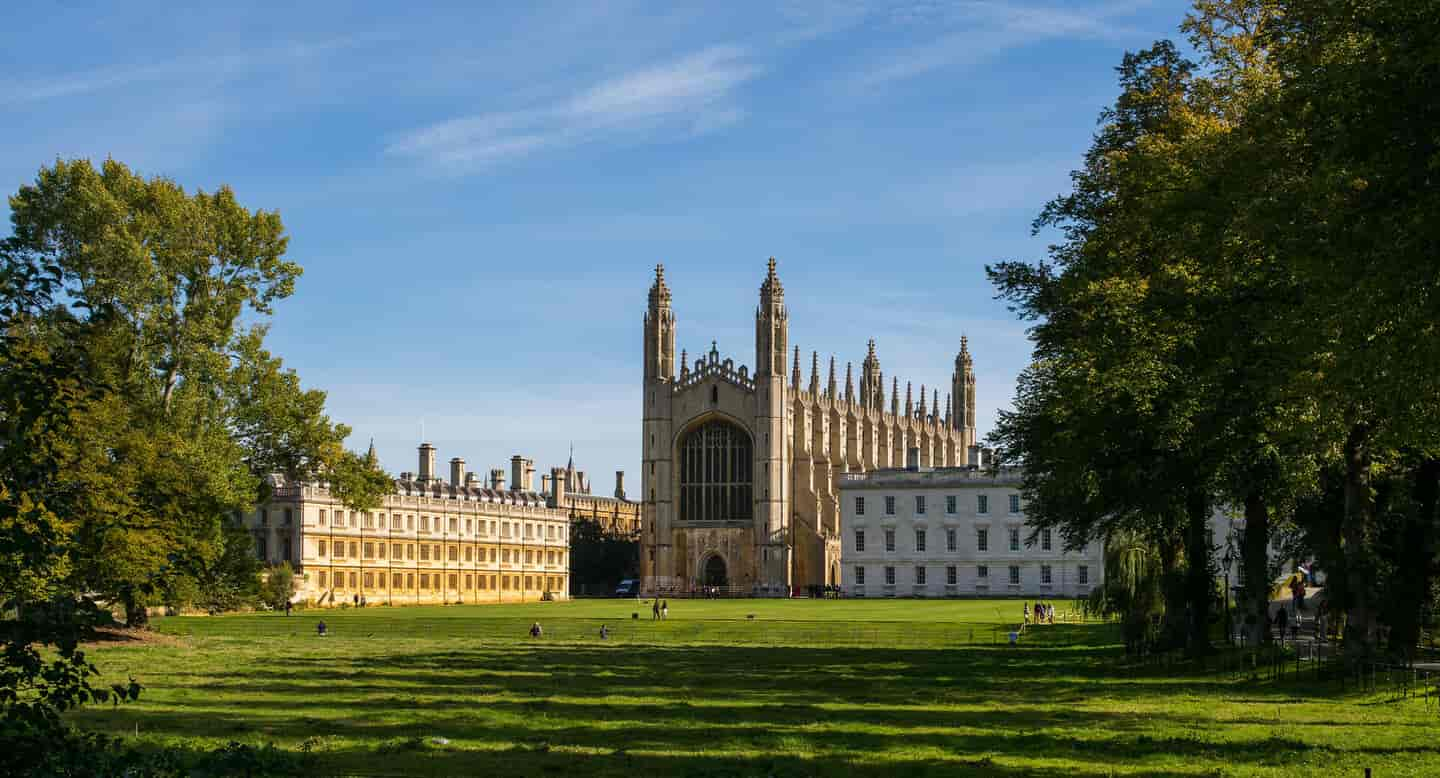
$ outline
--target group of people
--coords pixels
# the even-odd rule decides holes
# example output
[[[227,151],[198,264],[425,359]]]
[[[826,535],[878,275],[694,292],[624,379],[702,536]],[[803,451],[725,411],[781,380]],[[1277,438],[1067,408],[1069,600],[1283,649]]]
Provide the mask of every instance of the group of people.
[[[668,602],[656,598],[652,604],[652,620],[662,620],[668,618]]]
[[[1025,624],[1054,623],[1055,613],[1053,604],[1039,602],[1035,602],[1032,611],[1030,602],[1023,603],[1022,610]]]

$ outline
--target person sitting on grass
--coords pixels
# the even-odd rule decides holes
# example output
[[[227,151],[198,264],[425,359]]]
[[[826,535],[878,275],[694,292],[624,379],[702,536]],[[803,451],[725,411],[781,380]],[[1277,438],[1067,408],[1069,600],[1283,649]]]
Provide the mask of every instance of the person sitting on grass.
[[[323,637],[327,635],[327,624],[322,620],[317,623],[317,633],[319,637]]]
[[[606,624],[602,624],[599,633],[600,638],[602,641],[608,639],[608,628]]]
[[[538,622],[533,622],[528,634],[533,638],[539,638],[544,633]]]

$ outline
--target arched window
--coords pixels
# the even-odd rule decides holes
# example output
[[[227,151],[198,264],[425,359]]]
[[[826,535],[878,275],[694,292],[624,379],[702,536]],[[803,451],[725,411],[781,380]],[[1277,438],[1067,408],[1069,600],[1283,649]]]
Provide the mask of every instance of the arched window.
[[[719,420],[712,420],[689,432],[680,444],[679,517],[685,521],[751,520],[753,514],[753,461],[751,440],[746,432],[734,424]]]

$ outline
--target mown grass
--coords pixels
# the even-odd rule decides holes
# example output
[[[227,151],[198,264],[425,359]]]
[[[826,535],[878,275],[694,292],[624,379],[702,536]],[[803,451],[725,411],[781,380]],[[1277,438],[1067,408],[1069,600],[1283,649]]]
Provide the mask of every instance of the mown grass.
[[[1018,610],[1018,602],[970,601],[671,601],[670,620],[656,624],[631,600],[530,605],[405,608],[166,619],[155,625],[174,641],[107,645],[91,653],[107,674],[135,676],[147,689],[136,705],[83,711],[80,723],[150,743],[202,750],[231,740],[296,748],[309,741],[316,774],[389,775],[846,775],[869,776],[948,775],[1361,775],[1368,765],[1376,776],[1440,774],[1437,713],[1418,700],[1392,702],[1310,682],[1265,683],[1129,669],[1119,664],[1113,625],[1059,625],[1031,630],[1018,648],[993,643]],[[547,635],[531,641],[525,629],[538,619]],[[326,639],[313,634],[320,617],[331,627]],[[597,638],[601,622],[613,628],[609,641]]]

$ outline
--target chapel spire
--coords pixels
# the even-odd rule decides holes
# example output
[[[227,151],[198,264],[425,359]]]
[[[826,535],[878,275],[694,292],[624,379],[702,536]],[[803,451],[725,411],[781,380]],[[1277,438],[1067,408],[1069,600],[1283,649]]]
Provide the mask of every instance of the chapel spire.
[[[672,381],[674,377],[675,331],[675,320],[671,305],[671,293],[665,282],[663,263],[655,266],[655,278],[649,291],[647,311],[644,320],[645,377],[647,381]]]
[[[853,404],[855,399],[854,394],[854,388],[852,372],[852,363],[847,362],[846,367],[846,371],[844,397],[846,404]]]
[[[827,398],[835,399],[837,391],[836,370],[836,359],[832,353],[829,364],[829,371],[826,392]]]
[[[952,427],[960,431],[965,445],[972,445],[975,441],[975,416],[976,382],[972,357],[968,349],[968,337],[962,334],[959,352],[956,357],[954,371],[952,378],[953,410],[950,423]]]
[[[794,359],[792,371],[791,384],[793,389],[799,390],[801,381],[800,352],[798,345],[794,349]]]
[[[774,376],[783,383],[784,369],[784,359],[788,338],[788,313],[784,304],[784,291],[776,270],[776,261],[772,256],[768,262],[767,274],[760,288],[760,302],[756,312],[756,377]]]
[[[818,396],[820,391],[819,376],[819,370],[818,351],[812,351],[812,369],[809,387],[809,391],[812,396]]]
[[[873,338],[868,341],[867,355],[862,363],[860,390],[860,404],[864,407],[879,410],[883,409],[883,398],[884,394],[883,373],[876,351],[876,343]]]

